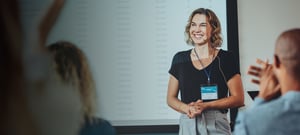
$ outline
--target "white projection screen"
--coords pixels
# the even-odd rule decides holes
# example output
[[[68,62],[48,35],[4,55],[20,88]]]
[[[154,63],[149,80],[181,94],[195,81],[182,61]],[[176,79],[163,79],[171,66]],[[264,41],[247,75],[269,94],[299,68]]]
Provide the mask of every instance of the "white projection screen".
[[[152,131],[159,127],[170,127],[178,125],[179,113],[167,106],[166,100],[167,88],[169,76],[168,71],[171,65],[172,58],[176,52],[193,48],[185,43],[184,30],[189,16],[192,11],[200,7],[212,9],[221,21],[223,41],[222,49],[227,50],[233,50],[238,56],[238,49],[234,49],[238,42],[237,32],[236,11],[236,0],[127,0],[67,0],[56,23],[49,36],[47,44],[62,40],[70,41],[79,46],[87,55],[92,72],[96,84],[97,94],[97,110],[96,115],[100,117],[108,120],[119,130],[125,129],[131,131],[140,127],[150,127]],[[26,26],[32,26],[25,29],[31,32],[35,27],[37,23],[50,4],[52,0],[21,0],[22,17]],[[230,16],[233,17],[234,30],[229,28]],[[228,33],[234,33],[231,38],[234,42],[230,44],[230,38]],[[235,11],[233,15],[227,12]],[[232,10],[227,8],[233,5]]]

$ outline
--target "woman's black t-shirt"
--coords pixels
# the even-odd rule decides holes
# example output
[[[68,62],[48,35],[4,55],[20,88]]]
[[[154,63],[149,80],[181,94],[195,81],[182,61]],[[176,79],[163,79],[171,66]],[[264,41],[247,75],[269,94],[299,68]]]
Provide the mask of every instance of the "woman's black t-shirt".
[[[181,96],[181,101],[187,104],[191,102],[194,102],[201,98],[200,85],[203,84],[207,84],[207,80],[208,78],[203,68],[200,70],[195,68],[192,62],[190,55],[192,49],[180,52],[174,55],[171,67],[169,73],[175,77],[179,82],[179,88]],[[211,84],[218,84],[218,99],[222,98],[227,97],[228,93],[227,81],[231,79],[235,75],[240,73],[239,67],[237,61],[234,56],[232,52],[226,51],[220,49],[217,55],[213,61],[205,68],[207,72],[210,71],[210,80]]]

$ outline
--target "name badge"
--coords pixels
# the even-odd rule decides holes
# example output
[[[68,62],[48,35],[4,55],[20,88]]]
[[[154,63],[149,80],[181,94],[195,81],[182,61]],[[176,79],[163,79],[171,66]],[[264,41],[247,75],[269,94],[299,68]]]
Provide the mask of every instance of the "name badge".
[[[204,84],[206,85],[201,85],[200,89],[202,100],[214,100],[218,99],[218,88],[216,84]]]

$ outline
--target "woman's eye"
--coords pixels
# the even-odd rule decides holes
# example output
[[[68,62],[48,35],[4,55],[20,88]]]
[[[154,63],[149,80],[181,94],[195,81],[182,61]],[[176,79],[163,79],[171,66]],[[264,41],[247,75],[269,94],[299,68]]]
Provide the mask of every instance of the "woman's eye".
[[[206,24],[202,24],[199,26],[203,27],[206,27]]]

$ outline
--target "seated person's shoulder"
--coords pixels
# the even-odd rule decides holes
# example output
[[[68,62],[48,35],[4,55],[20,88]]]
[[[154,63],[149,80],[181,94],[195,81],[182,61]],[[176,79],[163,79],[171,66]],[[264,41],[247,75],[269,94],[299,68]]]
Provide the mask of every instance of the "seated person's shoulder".
[[[98,118],[94,118],[91,120],[87,120],[85,121],[85,125],[83,127],[80,132],[80,135],[94,135],[99,134],[112,135],[116,135],[116,132],[114,128],[110,123],[110,122],[104,119]]]
[[[103,119],[99,119],[99,123],[98,121],[99,124],[98,125],[107,129],[109,128],[113,129],[113,127],[109,122],[109,121]]]

